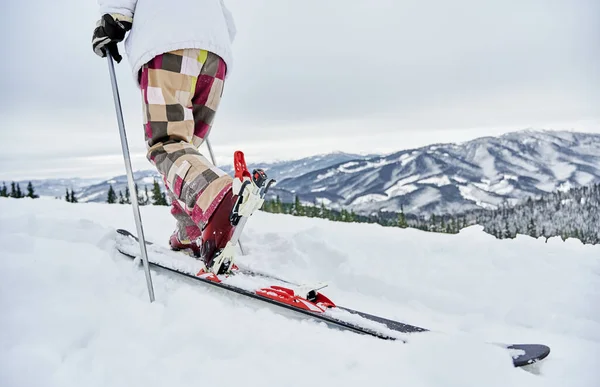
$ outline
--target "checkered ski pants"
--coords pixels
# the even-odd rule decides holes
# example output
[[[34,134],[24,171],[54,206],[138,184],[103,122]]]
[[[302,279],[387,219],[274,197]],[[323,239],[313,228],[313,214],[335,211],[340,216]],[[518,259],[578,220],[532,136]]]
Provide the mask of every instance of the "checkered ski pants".
[[[186,49],[169,52],[159,55],[143,66],[140,72],[140,84],[144,105],[144,127],[148,150],[147,157],[156,167],[162,176],[172,202],[172,213],[177,221],[177,230],[181,241],[192,240],[200,236],[202,230],[219,203],[231,188],[232,178],[207,160],[198,149],[210,131],[213,120],[221,98],[226,70],[226,65],[220,57],[208,51],[196,49]]]

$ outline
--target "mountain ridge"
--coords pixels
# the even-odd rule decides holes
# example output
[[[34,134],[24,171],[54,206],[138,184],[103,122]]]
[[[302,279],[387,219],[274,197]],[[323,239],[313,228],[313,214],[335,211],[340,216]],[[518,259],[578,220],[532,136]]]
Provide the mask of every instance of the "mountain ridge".
[[[417,148],[403,150],[384,155],[360,155],[340,152],[272,163],[249,163],[249,169],[259,165],[278,181],[272,188],[270,198],[278,196],[284,201],[293,201],[297,195],[303,202],[324,204],[333,208],[347,208],[365,214],[377,211],[401,211],[417,214],[442,213],[455,213],[480,208],[496,208],[503,203],[514,204],[527,197],[540,195],[549,192],[600,182],[600,134],[576,132],[525,129],[496,137],[488,136],[458,143],[436,143]],[[117,192],[126,188],[125,174],[107,180],[94,182],[85,186],[86,179],[77,179],[78,196],[79,201],[104,201],[110,183]],[[136,171],[136,181],[141,189],[156,179],[162,185],[161,177],[156,171]],[[56,185],[52,187],[52,197],[65,191]],[[232,166],[221,166],[226,172],[232,173]],[[68,179],[54,179],[66,184]]]
[[[363,160],[337,164],[325,169],[311,171],[304,175],[282,181],[275,187],[281,192],[293,193],[306,201],[323,202],[334,207],[347,207],[363,213],[382,210],[397,211],[403,209],[411,213],[452,213],[481,207],[494,208],[504,202],[515,203],[524,198],[562,189],[594,183],[600,181],[600,135],[588,133],[557,131],[524,130],[505,134],[498,137],[487,136],[460,143],[435,144],[396,152]]]

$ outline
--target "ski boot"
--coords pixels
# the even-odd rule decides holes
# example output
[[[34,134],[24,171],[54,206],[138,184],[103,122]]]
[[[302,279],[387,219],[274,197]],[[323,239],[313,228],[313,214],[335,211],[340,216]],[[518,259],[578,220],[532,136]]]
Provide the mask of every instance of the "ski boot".
[[[201,257],[201,243],[198,242],[198,240],[190,241],[192,240],[182,240],[179,238],[177,230],[174,231],[169,240],[169,243],[171,250],[175,251],[190,250],[195,257]]]
[[[206,265],[206,271],[216,275],[229,273],[233,269],[237,243],[247,220],[252,214],[262,206],[266,192],[274,180],[268,180],[265,172],[261,169],[255,169],[251,175],[248,171],[242,151],[235,151],[234,159],[235,174],[231,190],[227,193],[214,212],[202,232],[201,257]]]

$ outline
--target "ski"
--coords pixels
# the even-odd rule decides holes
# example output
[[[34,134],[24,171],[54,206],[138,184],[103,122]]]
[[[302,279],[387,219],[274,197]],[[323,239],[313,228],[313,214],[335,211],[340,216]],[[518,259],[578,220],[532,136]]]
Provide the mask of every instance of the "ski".
[[[409,335],[429,331],[428,329],[374,315],[337,305],[317,290],[309,290],[306,295],[297,295],[293,288],[301,285],[267,273],[263,273],[244,268],[239,268],[229,277],[196,270],[203,265],[194,266],[193,262],[198,261],[184,253],[172,251],[147,241],[150,266],[155,269],[165,270],[220,289],[255,300],[261,301],[293,313],[297,316],[325,323],[330,327],[387,340],[394,340],[406,343]],[[540,344],[513,344],[509,345],[497,344],[509,350],[515,367],[530,365],[547,357],[551,348]],[[122,254],[134,260],[140,255],[136,248],[137,237],[126,230],[118,229],[116,249]],[[235,284],[236,277],[255,278],[279,283],[279,285],[244,287]],[[184,263],[177,266],[170,261],[175,255]],[[167,258],[160,259],[161,254]]]

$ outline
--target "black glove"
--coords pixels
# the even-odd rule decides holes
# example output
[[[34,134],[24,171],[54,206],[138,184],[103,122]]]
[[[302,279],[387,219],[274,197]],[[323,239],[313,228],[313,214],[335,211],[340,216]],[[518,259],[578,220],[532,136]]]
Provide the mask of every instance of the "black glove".
[[[131,30],[133,18],[118,14],[105,14],[98,22],[93,34],[92,43],[94,52],[101,57],[105,57],[107,52],[119,63],[122,58],[118,51],[117,44],[123,40],[127,31]]]

